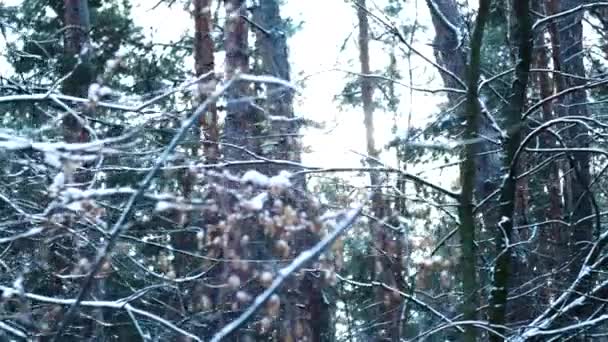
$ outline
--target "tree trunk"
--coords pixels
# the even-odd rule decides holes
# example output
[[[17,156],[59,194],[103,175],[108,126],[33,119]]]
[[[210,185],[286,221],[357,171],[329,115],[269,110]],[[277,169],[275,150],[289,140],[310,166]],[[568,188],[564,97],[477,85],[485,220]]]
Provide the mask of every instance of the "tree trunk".
[[[252,93],[249,90],[249,82],[239,81],[226,91],[226,114],[222,139],[223,144],[229,144],[223,146],[223,156],[226,161],[245,160],[252,159],[248,152],[259,153],[259,145],[256,139],[259,131],[256,125],[259,121],[259,114],[250,101],[244,98]],[[244,18],[247,14],[245,0],[225,0],[226,20],[224,31],[224,45],[226,57],[225,64],[225,79],[230,79],[239,73],[249,73],[249,67],[248,24]],[[231,145],[239,146],[237,148]]]
[[[194,292],[199,292],[204,299],[203,307],[208,306],[218,313],[210,320],[208,331],[216,331],[234,319],[251,304],[251,300],[265,287],[260,284],[269,282],[283,265],[319,241],[311,229],[289,230],[283,223],[286,217],[308,211],[313,216],[311,202],[297,191],[275,189],[269,191],[264,214],[250,215],[236,203],[242,199],[232,198],[232,192],[224,189],[216,189],[219,198],[215,202],[221,207],[226,207],[231,214],[228,218],[209,226],[205,238],[208,242],[207,258],[222,259],[219,263],[208,261],[211,270],[205,282]],[[330,341],[332,336],[330,310],[322,290],[327,281],[326,274],[307,270],[289,278],[283,288],[277,291],[273,305],[266,305],[257,318],[247,323],[248,327],[237,331],[230,337],[238,341],[270,340],[291,341]],[[262,151],[259,142],[261,117],[260,109],[244,97],[253,95],[248,82],[240,81],[226,92],[226,116],[222,140],[224,160],[228,161],[253,159],[246,151],[232,147],[237,146],[265,157],[275,157]],[[225,2],[226,16],[224,48],[226,53],[225,78],[230,79],[238,73],[248,73],[250,60],[248,40],[249,24],[244,0],[229,0]],[[289,69],[286,52],[286,43],[279,37],[271,42],[259,41],[258,46],[262,55],[262,67],[267,68],[281,64],[277,69],[264,69],[270,74],[289,80]],[[289,118],[293,116],[291,105],[291,93],[275,87],[268,86],[282,96],[269,98],[265,109],[275,115]],[[271,26],[280,20],[278,3],[263,0],[261,10],[267,23],[253,21],[253,25]],[[247,185],[226,184],[226,188],[244,193],[254,188],[246,190]],[[281,147],[277,153],[289,153],[287,147]],[[236,172],[241,173],[251,167],[239,167]],[[244,260],[265,260],[265,263],[254,263]],[[322,269],[319,261],[313,268]],[[232,286],[208,286],[210,285],[227,284]],[[278,42],[279,46],[271,45]]]
[[[266,130],[261,131],[260,143],[267,148],[261,148],[264,157],[274,159],[300,162],[301,158],[300,153],[299,140],[297,136],[299,125],[294,118],[293,101],[293,90],[277,84],[267,84],[264,91],[265,99],[262,103],[265,118],[269,123]],[[256,39],[256,56],[261,62],[256,72],[265,75],[269,75],[283,80],[290,81],[290,70],[286,32],[282,28],[286,25],[280,15],[280,1],[274,0],[267,0],[259,2],[253,10],[253,29]],[[331,323],[332,309],[314,278],[308,277],[300,283],[299,291],[307,297],[302,303],[309,303],[303,311],[286,310],[285,326],[290,327],[302,326],[303,330],[309,332],[312,341],[333,341],[334,332]],[[281,170],[290,169],[281,165],[264,165],[260,170],[269,175],[277,175]],[[303,190],[305,183],[304,177],[292,181],[295,186]],[[314,318],[305,324],[296,317],[302,314]]]
[[[523,110],[525,105],[532,51],[532,36],[530,10],[530,4],[528,0],[513,0],[513,11],[515,22],[513,35],[515,47],[518,52],[517,64],[515,70],[515,78],[513,82],[507,110],[504,117],[510,132],[505,141],[506,155],[504,159],[504,166],[508,173],[503,183],[499,200],[501,219],[496,230],[496,255],[498,255],[494,269],[489,302],[489,323],[499,326],[504,326],[506,322],[508,288],[511,281],[511,261],[513,248],[511,247],[515,214],[514,210],[516,201],[518,161],[515,156],[520,146],[523,127],[521,119]],[[490,341],[498,342],[504,340],[496,334],[490,334]],[[498,332],[504,335],[504,328],[496,328]]]
[[[460,174],[461,190],[459,208],[459,215],[460,225],[459,230],[462,252],[463,306],[463,320],[477,320],[477,309],[479,301],[476,268],[475,221],[473,200],[474,196],[476,175],[479,168],[476,164],[475,157],[479,153],[473,141],[479,137],[479,124],[482,110],[478,92],[478,85],[481,73],[481,48],[485,26],[489,13],[491,0],[480,0],[479,8],[471,41],[469,61],[466,67],[466,80],[467,88],[465,112],[463,113],[465,124],[464,140],[466,144],[462,153],[463,161],[460,167]],[[477,337],[476,327],[470,325],[465,327],[464,341],[476,341]]]
[[[480,74],[480,50],[484,27],[489,8],[489,1],[481,1],[474,33],[471,44],[470,65],[466,64],[467,57],[460,36],[460,31],[464,24],[455,0],[426,0],[431,13],[433,25],[435,29],[434,50],[437,63],[448,71],[439,71],[446,88],[460,89],[467,88],[466,107],[458,109],[458,115],[466,120],[464,141],[468,142],[464,147],[460,178],[462,187],[459,211],[461,240],[463,253],[462,268],[462,277],[464,294],[463,301],[463,320],[475,320],[477,316],[478,290],[476,269],[475,224],[473,209],[473,196],[480,201],[492,194],[498,186],[498,176],[501,168],[500,157],[495,151],[497,147],[483,137],[493,137],[497,135],[478,95],[477,90]],[[483,220],[486,227],[496,227],[498,221],[495,214],[484,214]],[[461,95],[449,91],[448,99],[451,106],[455,107],[461,100]],[[474,341],[477,335],[474,327],[468,326],[465,330],[465,340]]]
[[[510,310],[510,318],[523,323],[528,323],[541,312],[541,308],[555,295],[553,284],[557,283],[555,277],[551,275],[559,265],[557,244],[561,241],[559,237],[564,228],[562,224],[554,223],[548,225],[543,229],[537,229],[538,238],[531,242],[530,250],[538,249],[541,253],[530,253],[519,269],[528,271],[519,273],[518,284],[529,284],[534,287],[535,282],[530,283],[536,276],[547,274],[547,278],[542,280],[544,285],[542,290],[533,292],[526,296],[517,298],[514,302],[515,309]],[[541,197],[536,199],[537,203],[548,203],[548,207],[543,208],[543,212],[528,214],[536,220],[541,219],[557,222],[563,219],[562,193],[560,173],[562,169],[563,159],[557,159],[550,162],[544,171],[535,175],[534,179],[540,179],[545,181],[531,183],[536,198],[539,192]],[[545,34],[539,32],[535,34],[534,51],[534,68],[545,70],[550,70],[551,51],[550,46],[551,41],[547,39]],[[536,72],[533,80],[540,96],[540,100],[546,99],[555,94],[555,76],[549,72]],[[553,101],[546,101],[541,108],[541,122],[546,122],[555,118]],[[539,139],[539,143],[546,148],[554,147],[556,143],[554,137],[549,134],[543,134]],[[547,14],[544,1],[532,1],[532,9],[538,13]],[[548,31],[555,32],[555,26],[553,22],[548,27]],[[522,208],[522,213],[531,209],[527,207]]]
[[[90,14],[88,0],[63,0],[64,44],[64,54],[60,69],[63,76],[68,76],[63,80],[62,87],[63,94],[87,98],[89,87],[94,80],[94,73],[91,61],[91,47],[89,39],[90,23]],[[56,263],[53,268],[59,270],[66,270],[73,269],[76,264],[82,260],[95,260],[96,250],[85,251],[78,241],[79,237],[74,235],[67,237],[70,241],[56,241],[54,253],[61,253],[64,258],[54,258]],[[77,117],[67,112],[62,121],[63,137],[67,143],[81,143],[89,141],[90,137],[82,122],[83,116]],[[86,328],[85,336],[95,336],[99,340],[104,340],[104,327],[95,321],[104,322],[103,309],[95,309],[93,315],[96,319],[83,323]],[[88,181],[92,178],[86,171],[75,175],[64,171],[66,184],[80,184]],[[105,280],[101,277],[95,281],[91,293],[94,298],[102,300],[105,296]],[[93,115],[89,104],[83,104],[78,111]],[[59,294],[64,292],[62,281],[58,281],[54,290]],[[72,247],[67,249],[61,245]]]
[[[214,53],[215,49],[213,40],[211,35],[212,23],[211,8],[212,0],[193,0],[194,10],[194,22],[195,26],[194,47],[195,72],[197,77],[214,71]],[[201,125],[203,140],[203,153],[206,163],[217,163],[219,159],[219,132],[217,110],[215,102],[209,106],[207,113],[201,117]],[[215,84],[215,79],[213,75],[200,82],[199,86],[198,103],[203,103],[206,99],[207,94],[210,90],[208,86]]]
[[[90,48],[88,45],[90,25],[88,0],[64,0],[64,23],[65,27],[64,46],[64,56],[61,69],[62,74],[66,75],[72,73],[63,82],[62,87],[65,94],[82,97],[87,97],[88,88],[94,78],[93,73],[92,66],[90,62]],[[66,115],[63,121],[64,135],[67,142],[83,142],[88,140],[88,135],[77,118],[71,115]]]
[[[193,0],[194,36],[193,48],[195,75],[199,77],[214,70],[214,45],[211,34],[212,26],[211,8],[212,0]],[[197,232],[187,228],[197,226],[205,227],[201,214],[192,214],[187,212],[175,211],[172,216],[174,221],[180,228],[171,235],[176,249],[193,253],[198,252],[200,242],[197,238]],[[204,162],[208,164],[218,163],[219,159],[219,134],[217,110],[216,103],[209,105],[206,113],[201,116],[199,129],[201,136]],[[179,296],[173,296],[167,300],[175,310],[172,314],[174,320],[194,315],[197,307],[197,296],[193,295],[186,299]],[[177,253],[172,264],[174,273],[178,279],[189,276],[193,270],[199,267],[198,259],[183,253]],[[196,177],[188,170],[183,170],[178,173],[183,197],[187,200],[191,200],[193,193],[193,187]],[[210,75],[199,82],[194,104],[198,105],[204,102],[215,84],[215,75]],[[194,282],[187,282],[183,284],[177,284],[181,293],[189,293],[198,294],[198,290],[206,280],[202,280],[193,285]],[[200,146],[195,144],[192,154],[196,155]],[[181,341],[188,341],[185,337],[181,336],[175,339]]]
[[[600,21],[601,25],[601,32],[597,32],[602,36],[603,42],[601,47],[604,54],[604,59],[608,60],[608,7],[602,7],[595,10],[591,13]]]
[[[266,98],[263,104],[266,119],[269,123],[268,128],[263,135],[263,145],[268,146],[265,156],[274,159],[296,161],[301,161],[299,138],[298,137],[299,124],[294,117],[293,100],[293,90],[277,84],[267,84],[265,92]],[[254,16],[256,40],[256,51],[261,63],[259,72],[263,75],[270,75],[283,80],[290,81],[290,68],[288,54],[287,38],[284,27],[286,24],[280,15],[280,6],[278,0],[260,1],[258,6],[254,8]],[[264,172],[273,175],[284,169],[285,166],[268,165]],[[304,185],[304,178],[296,180],[298,184],[302,189]]]
[[[433,43],[435,57],[439,65],[446,69],[449,73],[440,71],[440,75],[446,88],[464,89],[466,80],[466,64],[467,56],[460,32],[464,27],[464,21],[459,11],[455,0],[427,0],[427,4],[430,10],[435,31],[435,37]],[[474,143],[475,153],[476,175],[474,183],[475,187],[475,196],[478,202],[485,199],[501,185],[499,177],[502,164],[500,158],[500,154],[496,152],[498,147],[486,138],[491,137],[496,138],[497,134],[489,117],[485,111],[485,104],[480,101],[481,109],[484,113],[480,116],[476,126],[477,134],[480,140]],[[447,95],[450,106],[454,107],[462,101],[462,94],[448,91]],[[484,215],[484,225],[491,228],[497,222],[497,218],[490,215]],[[456,110],[461,113],[464,109],[460,107]],[[486,207],[492,206],[493,201],[488,203]]]
[[[585,73],[583,47],[582,41],[583,35],[582,19],[584,12],[579,11],[575,14],[566,16],[557,21],[555,31],[552,35],[555,59],[556,71],[581,77],[581,78],[562,76],[557,77],[557,92],[585,84]],[[571,223],[593,214],[592,207],[593,198],[589,191],[590,181],[590,154],[583,152],[575,152],[570,154],[570,170],[564,170],[568,174],[566,181],[565,201],[566,205],[565,211]],[[588,250],[587,241],[591,241],[593,234],[593,220],[586,220],[575,225],[567,235],[562,237],[562,245],[564,249],[560,254],[575,258],[568,268],[569,275],[566,279],[566,285],[577,277],[582,261],[582,257]],[[577,90],[560,98],[556,108],[558,117],[567,116],[588,116],[586,104],[587,100],[586,90]],[[589,147],[590,137],[585,128],[576,125],[568,130],[567,135],[569,146],[584,148]],[[577,0],[549,0],[548,5],[550,14],[567,10],[580,5],[581,1]]]
[[[376,149],[374,133],[374,106],[373,97],[374,87],[371,78],[366,76],[371,74],[369,46],[370,37],[368,17],[365,0],[359,0],[357,6],[357,12],[359,27],[358,43],[359,47],[361,97],[363,106],[367,153],[369,157],[367,161],[369,166],[374,167],[378,166],[379,151]],[[406,292],[403,278],[402,261],[402,239],[395,232],[389,231],[382,225],[373,221],[372,228],[374,235],[373,243],[375,248],[374,275],[375,280]],[[377,318],[381,327],[377,334],[378,340],[383,341],[400,341],[401,331],[401,319],[403,300],[400,296],[396,296],[382,287],[377,287],[375,295],[377,302],[382,303],[378,307]],[[372,212],[377,220],[383,220],[387,215],[388,207],[384,201],[381,189],[380,175],[376,172],[370,172],[370,183],[372,190]]]

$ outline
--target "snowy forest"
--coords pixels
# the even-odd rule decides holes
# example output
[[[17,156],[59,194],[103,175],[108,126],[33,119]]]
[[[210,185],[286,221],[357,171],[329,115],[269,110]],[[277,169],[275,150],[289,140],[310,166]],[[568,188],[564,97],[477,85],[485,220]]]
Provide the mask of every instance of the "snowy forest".
[[[0,341],[277,341],[292,342],[391,341],[608,341],[608,1],[591,0],[0,0]]]

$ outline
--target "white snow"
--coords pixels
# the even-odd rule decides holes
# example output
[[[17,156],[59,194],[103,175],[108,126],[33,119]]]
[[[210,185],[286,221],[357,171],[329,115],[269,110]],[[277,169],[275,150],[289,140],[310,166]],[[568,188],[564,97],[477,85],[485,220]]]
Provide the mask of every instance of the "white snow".
[[[247,208],[251,210],[262,210],[265,203],[268,197],[268,193],[264,192],[262,193],[261,193],[249,200],[244,201],[242,205]]]
[[[286,188],[291,186],[291,183],[289,179],[291,177],[291,173],[287,171],[283,170],[277,175],[270,178],[269,183],[270,186],[274,186],[282,188]]]
[[[155,207],[155,211],[161,212],[164,211],[171,209],[173,206],[171,202],[165,201],[158,201]]]
[[[241,177],[241,181],[244,183],[250,182],[256,185],[264,187],[268,186],[270,182],[270,179],[265,175],[255,170],[249,170]]]
[[[56,168],[61,168],[62,164],[60,160],[59,155],[58,153],[51,151],[49,151],[44,154],[45,163],[46,163]]]

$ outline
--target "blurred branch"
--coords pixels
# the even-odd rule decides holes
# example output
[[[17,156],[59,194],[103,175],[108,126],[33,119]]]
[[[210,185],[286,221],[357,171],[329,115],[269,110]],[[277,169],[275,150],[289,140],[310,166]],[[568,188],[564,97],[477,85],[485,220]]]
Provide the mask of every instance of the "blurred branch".
[[[212,337],[211,342],[219,342],[223,339],[228,337],[237,329],[248,321],[280,287],[286,279],[299,269],[316,258],[335,242],[337,238],[347,230],[352,225],[362,212],[364,204],[360,204],[357,208],[350,210],[340,222],[336,226],[333,231],[311,248],[303,252],[287,266],[279,270],[271,285],[263,292],[255,298],[254,302],[236,319],[224,327]]]

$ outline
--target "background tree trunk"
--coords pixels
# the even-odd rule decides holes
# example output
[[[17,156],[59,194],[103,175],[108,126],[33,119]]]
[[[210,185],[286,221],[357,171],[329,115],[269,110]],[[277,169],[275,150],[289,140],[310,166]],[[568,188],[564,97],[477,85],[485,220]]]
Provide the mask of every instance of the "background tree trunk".
[[[557,92],[585,84],[585,68],[583,60],[583,32],[582,19],[584,12],[580,11],[572,15],[565,16],[557,21],[552,35],[554,52],[554,62],[556,71],[567,75],[560,75],[556,77]],[[565,212],[570,222],[577,222],[582,218],[592,215],[593,200],[592,195],[589,191],[590,181],[590,154],[585,152],[569,152],[569,168],[564,169],[566,188],[564,192]],[[560,236],[563,250],[560,254],[564,256],[562,264],[572,257],[575,257],[568,267],[569,276],[562,279],[567,285],[578,276],[582,261],[581,257],[587,253],[589,247],[587,243],[593,236],[593,220],[585,220],[572,227],[570,231]],[[559,98],[556,107],[557,116],[588,116],[587,107],[587,95],[585,90],[577,90]],[[585,128],[579,125],[575,125],[567,131],[567,135],[564,139],[568,145],[583,148],[589,147],[590,137]],[[573,8],[581,4],[580,0],[550,0],[548,4],[549,14],[560,12]]]
[[[260,122],[259,113],[253,107],[251,101],[245,98],[252,93],[249,89],[249,82],[239,81],[234,86],[226,91],[226,114],[221,142],[241,147],[239,148],[223,145],[223,155],[226,161],[243,160],[252,159],[248,152],[259,153],[259,145],[257,138],[259,130],[256,124]],[[224,29],[225,67],[225,79],[230,79],[236,74],[249,72],[249,54],[248,37],[249,31],[247,22],[244,18],[247,14],[245,0],[225,0],[226,20]]]
[[[463,100],[461,96],[454,92],[448,92],[449,105],[456,109],[457,115],[467,121],[463,140],[467,143],[464,148],[460,179],[462,188],[459,211],[461,240],[463,244],[462,277],[464,294],[463,301],[463,318],[467,320],[476,320],[476,308],[479,301],[476,264],[475,227],[473,209],[473,195],[480,203],[497,189],[501,164],[497,149],[486,137],[496,137],[497,133],[485,110],[477,92],[477,88],[480,75],[479,55],[485,22],[489,9],[489,1],[481,1],[471,45],[471,57],[468,65],[461,35],[463,20],[458,10],[457,3],[453,0],[427,0],[435,30],[434,49],[436,60],[446,71],[439,71],[446,88],[462,89],[467,88],[466,107],[457,105]],[[483,215],[483,223],[489,230],[497,226],[498,221],[495,212]],[[466,328],[465,339],[472,342],[476,339],[476,329],[470,326]],[[496,200],[488,202],[485,207],[496,205]]]
[[[194,47],[195,73],[197,77],[213,71],[215,66],[214,57],[215,46],[211,34],[213,21],[211,13],[212,0],[193,0],[194,8]],[[219,131],[217,109],[216,104],[214,103],[209,106],[207,113],[201,117],[201,125],[203,140],[203,154],[206,163],[212,164],[218,162],[220,156],[219,149]],[[215,77],[213,75],[199,83],[198,103],[203,103],[206,99],[206,95],[209,91],[209,86],[215,84]]]
[[[88,0],[64,0],[64,23],[65,27],[64,46],[64,57],[62,62],[61,73],[65,75],[71,74],[63,81],[63,91],[65,94],[82,97],[87,97],[88,89],[94,78],[92,67],[90,63],[90,48],[89,44],[90,18]],[[66,115],[63,121],[64,129],[64,135],[67,142],[83,142],[88,140],[88,134],[83,128],[78,119],[71,115]]]
[[[369,76],[371,72],[369,47],[370,39],[370,30],[365,0],[360,0],[357,4],[357,14],[359,27],[358,36],[359,52],[361,97],[364,116],[364,123],[366,135],[366,145],[368,158],[367,163],[370,167],[377,167],[380,154],[376,147],[374,132],[374,102],[373,98],[374,84]],[[405,292],[405,282],[403,278],[403,248],[402,237],[378,222],[372,220],[370,228],[373,232],[374,279],[391,287]],[[377,287],[375,291],[376,300],[379,304],[376,317],[379,328],[376,339],[380,341],[400,341],[402,324],[401,320],[403,299],[392,291],[388,291],[382,287]],[[384,221],[388,214],[388,207],[384,200],[381,188],[382,183],[379,172],[369,172],[372,195],[371,211],[377,221]]]

